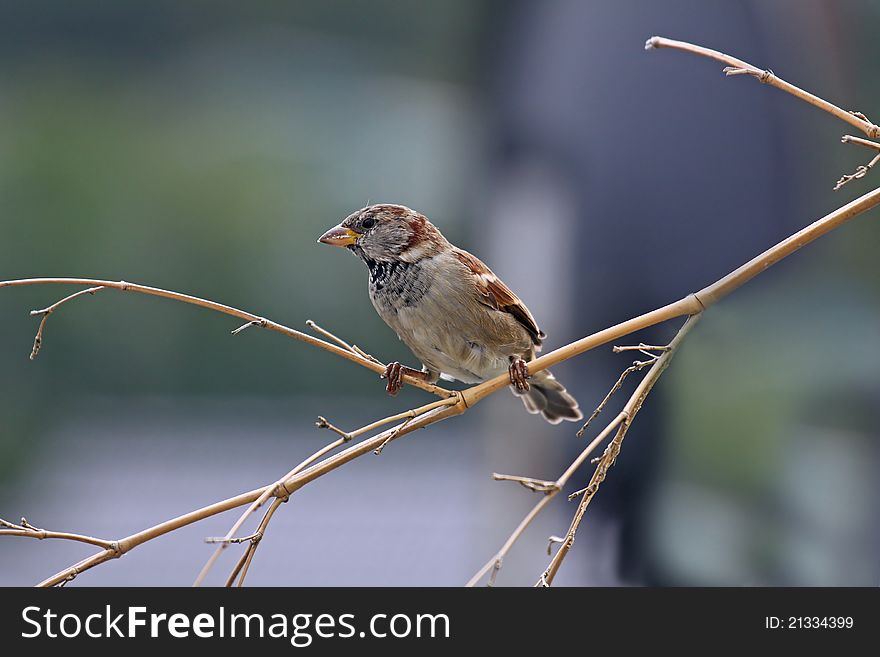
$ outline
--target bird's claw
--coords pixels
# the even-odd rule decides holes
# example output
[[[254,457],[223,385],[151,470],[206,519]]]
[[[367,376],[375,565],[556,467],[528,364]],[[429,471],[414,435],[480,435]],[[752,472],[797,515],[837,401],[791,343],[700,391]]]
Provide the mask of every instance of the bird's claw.
[[[524,393],[531,389],[527,380],[530,376],[527,363],[522,358],[516,358],[511,360],[509,371],[510,382],[519,393]]]
[[[389,395],[396,396],[402,387],[402,383],[403,366],[398,362],[393,362],[388,364],[384,373],[379,377],[387,380],[386,390]]]

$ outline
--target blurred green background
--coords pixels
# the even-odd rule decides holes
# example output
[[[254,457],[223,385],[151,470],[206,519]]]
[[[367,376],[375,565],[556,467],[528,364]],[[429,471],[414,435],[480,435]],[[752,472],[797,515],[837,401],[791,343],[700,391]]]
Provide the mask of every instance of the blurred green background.
[[[530,305],[556,346],[703,286],[788,234],[877,184],[872,175],[833,194],[833,181],[871,156],[837,141],[849,128],[773,90],[741,79],[724,80],[715,64],[671,52],[642,53],[643,41],[655,32],[724,49],[878,121],[880,5],[872,2],[612,3],[453,1],[155,2],[0,2],[0,279],[57,276],[121,279],[186,292],[242,308],[299,329],[310,318],[385,359],[417,364],[368,303],[364,266],[348,254],[315,244],[319,234],[368,201],[409,204],[433,219],[449,239],[485,258]],[[587,519],[560,584],[876,584],[880,575],[880,523],[873,508],[880,464],[880,290],[876,252],[880,230],[875,212],[812,246],[708,313],[669,371],[609,477],[609,503]],[[49,320],[41,355],[27,361],[37,321],[26,312],[50,304],[74,289],[31,287],[0,290],[0,517],[113,538],[272,480],[328,438],[309,426],[318,413],[351,427],[427,400],[413,389],[389,400],[373,374],[317,350],[258,329],[231,338],[232,318],[158,299],[107,291],[69,304]],[[378,461],[365,458],[299,495],[278,517],[249,577],[253,584],[460,584],[495,551],[534,499],[488,479],[493,470],[554,479],[579,447],[571,426],[546,428],[505,393],[462,417],[393,445]],[[76,584],[188,584],[210,551],[199,539],[226,531],[229,515],[148,546],[79,579]],[[29,584],[89,553],[87,547],[0,540],[0,584]],[[544,565],[546,535],[563,533],[574,507],[561,498],[506,561],[500,584],[531,584]],[[558,373],[589,412],[628,361],[598,353],[565,365]],[[509,254],[523,247],[548,257],[519,260]],[[675,330],[669,326],[638,338],[658,342]]]

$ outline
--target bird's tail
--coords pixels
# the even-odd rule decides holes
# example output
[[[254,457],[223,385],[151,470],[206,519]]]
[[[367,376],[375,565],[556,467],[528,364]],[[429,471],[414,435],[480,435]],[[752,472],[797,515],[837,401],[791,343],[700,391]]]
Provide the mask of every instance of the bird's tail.
[[[583,418],[577,402],[555,378],[549,371],[545,370],[529,377],[529,391],[521,393],[511,386],[515,395],[520,396],[528,412],[535,414],[540,413],[546,421],[552,424],[559,424],[562,420],[577,421]]]

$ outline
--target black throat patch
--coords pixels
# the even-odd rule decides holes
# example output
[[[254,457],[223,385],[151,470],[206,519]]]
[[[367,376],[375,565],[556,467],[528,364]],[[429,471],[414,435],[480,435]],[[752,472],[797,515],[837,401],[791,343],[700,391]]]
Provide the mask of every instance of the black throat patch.
[[[415,305],[425,294],[430,284],[430,279],[423,274],[421,265],[414,263],[408,263],[400,260],[386,261],[379,261],[371,259],[359,253],[369,269],[369,287],[371,296],[376,299],[380,299],[385,307],[397,309],[403,307]]]

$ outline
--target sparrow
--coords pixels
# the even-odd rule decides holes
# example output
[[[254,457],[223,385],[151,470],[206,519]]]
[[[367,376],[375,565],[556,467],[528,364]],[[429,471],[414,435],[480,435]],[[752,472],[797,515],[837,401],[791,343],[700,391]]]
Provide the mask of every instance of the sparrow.
[[[546,336],[524,303],[476,256],[451,244],[425,216],[405,206],[390,204],[374,204],[356,211],[321,236],[317,242],[349,249],[365,263],[369,271],[369,296],[377,312],[422,363],[422,370],[417,370],[395,362],[388,365],[382,377],[387,379],[386,391],[394,396],[401,389],[403,373],[434,383],[440,378],[471,384],[483,382],[507,371],[513,393],[521,397],[527,410],[553,424],[566,420],[575,421],[583,418],[577,402],[547,369],[530,375],[527,362],[534,358]]]

